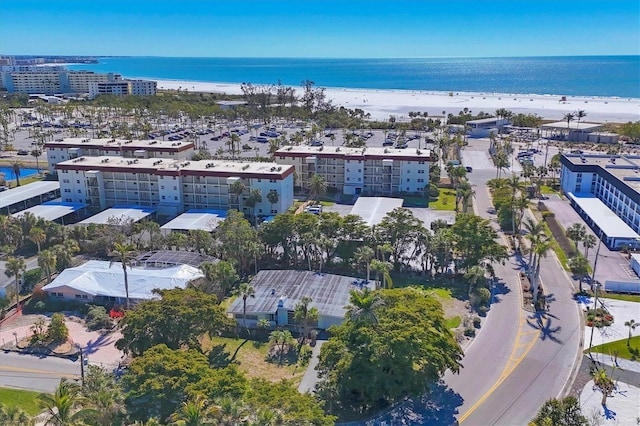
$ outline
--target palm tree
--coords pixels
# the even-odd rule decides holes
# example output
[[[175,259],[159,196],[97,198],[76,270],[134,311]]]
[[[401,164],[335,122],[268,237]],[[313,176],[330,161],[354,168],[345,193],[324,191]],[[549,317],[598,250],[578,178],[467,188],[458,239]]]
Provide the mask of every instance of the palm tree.
[[[361,265],[366,265],[366,279],[368,283],[370,279],[370,263],[373,258],[375,254],[373,249],[367,246],[362,246],[357,249],[354,254],[354,257],[357,263]]]
[[[530,276],[530,280],[533,291],[533,302],[534,306],[536,305],[538,300],[539,274],[540,274],[541,258],[546,256],[548,252],[551,248],[551,241],[548,240],[539,242],[535,249],[535,266],[533,272]]]
[[[350,305],[347,307],[346,318],[351,321],[361,321],[373,323],[374,325],[378,325],[378,318],[375,312],[376,309],[384,304],[378,292],[372,291],[367,287],[365,287],[361,290],[352,290],[350,293]]]
[[[460,183],[456,192],[456,198],[460,200],[456,202],[456,210],[457,212],[459,202],[462,204],[462,212],[467,213],[470,206],[470,201],[474,198],[476,194],[471,185],[468,181],[464,181]]]
[[[310,180],[309,185],[310,196],[313,200],[317,201],[319,197],[325,195],[328,188],[327,183],[324,177],[315,173]]]
[[[584,254],[585,258],[588,258],[588,254],[589,250],[593,248],[597,243],[597,238],[594,234],[586,233],[583,238],[582,240],[582,244],[584,249]]]
[[[65,379],[62,379],[54,394],[40,393],[37,398],[40,406],[46,413],[47,417],[46,425],[59,426],[72,426],[81,424],[81,420],[94,410],[83,409],[81,405],[81,390],[79,386],[70,382]]]
[[[267,200],[270,204],[270,211],[273,212],[273,205],[278,203],[279,199],[279,195],[277,191],[275,190],[271,190],[267,195]]]
[[[570,122],[574,120],[575,116],[574,113],[566,113],[563,117],[563,121],[566,121],[567,123],[567,133],[568,131],[567,137],[567,141],[569,140],[570,130]]]
[[[586,234],[586,229],[583,224],[577,223],[573,223],[568,229],[567,227],[566,233],[567,237],[571,239],[574,243],[576,250],[578,247],[578,242],[582,241]]]
[[[39,267],[43,269],[47,275],[47,283],[51,282],[51,276],[53,272],[56,268],[57,261],[57,257],[54,251],[50,250],[44,250],[39,253],[38,258],[38,263]]]
[[[35,420],[28,415],[25,411],[18,407],[8,407],[0,403],[0,423],[4,426],[32,426],[35,424]]]
[[[575,114],[575,118],[577,118],[577,121],[576,130],[579,130],[579,124],[581,119],[587,116],[587,113],[583,110],[577,110]]]
[[[382,276],[382,288],[393,288],[393,282],[391,278],[390,273],[392,267],[391,263],[384,261],[380,261],[376,259],[372,259],[370,264],[370,268],[376,273],[376,288],[379,288],[380,276]]]
[[[262,194],[261,190],[256,188],[252,190],[246,200],[246,206],[250,208],[251,210],[251,215],[254,219],[256,216],[255,208],[258,203],[262,202]]]
[[[474,288],[478,282],[485,278],[485,270],[479,265],[474,265],[468,269],[464,276],[467,280],[469,284],[469,297],[473,292]]]
[[[230,134],[230,145],[232,157],[232,160],[235,160],[235,148],[240,142],[240,136],[238,135],[234,132],[233,132],[231,133]]]
[[[122,244],[118,242],[115,242],[113,251],[109,254],[113,259],[110,264],[110,268],[115,262],[120,262],[124,273],[124,283],[126,299],[126,309],[128,310],[130,307],[128,278],[127,267],[131,268],[134,260],[137,254],[135,250],[135,246],[132,244]]]
[[[38,172],[40,171],[39,166],[39,156],[43,155],[42,154],[42,151],[39,149],[33,149],[30,153],[36,160],[36,165]]]
[[[11,170],[12,170],[14,175],[15,175],[17,186],[20,186],[20,178],[23,167],[24,169],[23,163],[19,160],[14,160],[11,164]]]
[[[19,309],[20,277],[25,272],[26,266],[24,259],[20,258],[13,257],[9,257],[6,262],[6,267],[5,274],[8,278],[15,277],[16,306],[17,309]]]
[[[530,240],[531,244],[531,247],[528,264],[531,269],[532,266],[533,256],[535,249],[535,247],[538,243],[547,238],[546,234],[544,232],[544,227],[541,222],[537,222],[531,218],[526,218],[523,223],[524,227],[527,232],[526,238]]]
[[[29,239],[37,245],[37,252],[40,253],[41,249],[41,245],[45,240],[46,242],[46,235],[45,231],[41,228],[37,227],[33,227],[29,232]]]
[[[301,324],[302,332],[303,339],[308,337],[310,333],[310,329],[312,324],[317,323],[319,313],[317,308],[311,308],[312,298],[305,295],[295,307],[294,312],[294,318],[297,323]]]
[[[525,190],[525,183],[521,181],[519,177],[513,172],[511,178],[507,180],[506,185],[511,191],[511,201],[510,208],[511,206],[512,226],[512,231],[515,235],[516,230],[515,221],[515,205],[516,195],[521,192]]]
[[[248,329],[246,323],[246,307],[247,303],[246,302],[249,297],[255,297],[255,291],[254,287],[249,284],[245,282],[240,284],[233,292],[233,295],[237,297],[241,297],[243,301],[243,325],[245,329]]]
[[[634,319],[630,319],[630,320],[625,322],[624,324],[627,328],[628,326],[629,334],[628,333],[627,347],[631,346],[630,345],[630,340],[632,336],[632,332],[639,324],[640,323],[636,323]]]
[[[606,372],[605,368],[597,368],[593,370],[592,375],[594,382],[595,387],[602,392],[602,396],[601,405],[605,408],[607,397],[611,395],[616,386],[615,382]]]
[[[236,196],[236,202],[238,205],[238,211],[242,212],[242,195],[247,188],[246,184],[241,180],[243,179],[238,179],[232,183],[229,187],[229,192]]]
[[[179,410],[174,413],[170,416],[171,425],[182,426],[205,426],[214,424],[214,417],[219,408],[210,406],[209,406],[208,401],[199,394],[192,399],[183,402]]]

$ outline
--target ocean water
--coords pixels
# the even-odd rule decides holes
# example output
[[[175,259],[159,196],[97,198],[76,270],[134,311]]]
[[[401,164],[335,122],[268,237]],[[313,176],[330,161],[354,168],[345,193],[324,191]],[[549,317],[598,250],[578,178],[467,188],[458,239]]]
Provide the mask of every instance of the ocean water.
[[[314,81],[318,86],[351,88],[510,93],[621,97],[640,97],[640,56],[581,56],[575,57],[462,58],[398,59],[320,59],[298,58],[183,58],[161,57],[117,57],[101,58],[98,64],[74,65],[69,68],[119,73],[126,77],[139,77],[191,81],[266,84],[275,84],[280,80],[282,84],[297,86],[305,79]]]

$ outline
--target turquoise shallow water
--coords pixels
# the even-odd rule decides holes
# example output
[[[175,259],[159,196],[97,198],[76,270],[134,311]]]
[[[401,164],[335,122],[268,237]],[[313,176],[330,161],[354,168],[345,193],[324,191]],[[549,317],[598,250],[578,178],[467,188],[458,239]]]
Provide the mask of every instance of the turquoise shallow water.
[[[101,58],[98,64],[72,66],[69,68],[119,73],[126,77],[141,77],[193,81],[266,84],[275,84],[279,80],[286,85],[298,85],[305,79],[313,80],[318,86],[354,88],[481,92],[599,96],[640,97],[640,56],[584,56],[576,57],[467,58],[395,59],[320,59],[298,58],[191,58],[143,57]]]

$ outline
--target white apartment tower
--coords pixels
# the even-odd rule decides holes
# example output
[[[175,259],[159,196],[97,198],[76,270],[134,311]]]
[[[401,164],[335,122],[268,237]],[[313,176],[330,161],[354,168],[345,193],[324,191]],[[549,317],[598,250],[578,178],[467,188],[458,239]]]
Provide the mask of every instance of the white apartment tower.
[[[321,175],[326,181],[329,187],[348,195],[362,194],[367,195],[397,195],[401,193],[421,193],[429,183],[429,165],[432,160],[430,150],[382,148],[373,147],[359,148],[335,147],[288,146],[280,149],[275,153],[276,163],[295,166],[297,176],[296,186],[308,190],[311,177],[315,174]]]
[[[62,201],[86,203],[90,210],[101,210],[118,205],[156,206],[159,216],[173,216],[191,209],[214,209],[218,210],[239,209],[249,217],[274,214],[286,212],[293,203],[293,167],[272,163],[213,161],[209,160],[193,161],[150,158],[128,158],[104,156],[96,157],[84,156],[58,163],[57,168]],[[229,190],[232,184],[239,180],[244,183],[245,191],[240,197]],[[258,190],[262,198],[252,207],[248,204],[253,190]],[[279,199],[272,205],[266,195],[273,191],[277,193]]]

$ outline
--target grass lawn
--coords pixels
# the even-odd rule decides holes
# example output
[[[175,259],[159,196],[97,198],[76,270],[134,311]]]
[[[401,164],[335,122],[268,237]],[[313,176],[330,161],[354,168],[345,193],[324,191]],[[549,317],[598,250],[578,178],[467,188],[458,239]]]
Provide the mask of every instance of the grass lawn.
[[[563,267],[566,271],[570,271],[568,263],[568,259],[565,253],[554,238],[552,233],[547,224],[543,221],[542,223],[544,227],[545,234],[550,238],[552,250],[554,251],[560,262]]]
[[[544,194],[548,195],[549,194],[559,194],[560,192],[556,189],[550,186],[544,185],[542,185],[540,189],[541,193]]]
[[[403,198],[405,207],[428,207],[428,203],[426,199],[424,197],[414,196],[405,196],[401,198]]]
[[[599,298],[603,298],[619,300],[625,301],[632,302],[640,303],[640,295],[626,294],[609,293],[605,293],[601,292],[599,295]]]
[[[30,391],[8,388],[0,388],[0,402],[8,407],[16,407],[20,408],[33,417],[43,411],[38,407],[37,400],[37,396],[40,393]]]
[[[332,206],[336,203],[333,201],[326,201],[324,200],[319,202],[321,206],[325,207]]]
[[[439,195],[437,199],[430,202],[428,207],[437,210],[455,211],[455,193],[452,189],[440,188],[439,191]]]
[[[618,340],[601,345],[592,347],[591,351],[615,356],[616,352],[619,358],[628,359],[634,361],[640,360],[640,336],[635,336],[630,339],[630,346],[627,346],[627,339]],[[588,349],[584,351],[588,354]]]
[[[456,316],[452,318],[450,318],[445,320],[447,328],[452,329],[459,327],[461,323],[461,320],[460,316]]]
[[[214,345],[226,344],[225,351],[229,353],[231,359],[236,351],[235,360],[238,363],[239,369],[246,373],[249,378],[262,378],[270,381],[275,382],[285,379],[292,381],[294,386],[298,386],[307,368],[294,365],[280,365],[266,361],[269,347],[269,343],[251,340],[220,337],[215,337],[202,342],[203,349],[207,351]]]

